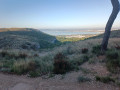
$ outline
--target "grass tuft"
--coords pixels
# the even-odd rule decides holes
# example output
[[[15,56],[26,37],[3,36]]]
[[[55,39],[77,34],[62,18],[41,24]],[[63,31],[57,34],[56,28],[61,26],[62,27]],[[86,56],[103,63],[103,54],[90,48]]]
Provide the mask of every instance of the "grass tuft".
[[[89,81],[90,83],[91,79],[90,78],[82,76],[80,76],[79,75],[78,80],[79,83],[84,82],[88,82]]]

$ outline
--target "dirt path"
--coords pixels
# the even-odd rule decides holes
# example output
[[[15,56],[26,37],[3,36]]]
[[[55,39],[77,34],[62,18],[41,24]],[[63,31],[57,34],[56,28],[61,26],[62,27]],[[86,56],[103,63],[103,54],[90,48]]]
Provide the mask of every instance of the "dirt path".
[[[116,87],[117,86],[102,83],[94,81],[94,80],[90,82],[80,83],[78,83],[76,78],[82,73],[80,72],[74,72],[66,74],[64,78],[62,80],[60,75],[58,75],[52,78],[46,79],[42,79],[41,77],[37,78],[29,78],[25,76],[24,76],[8,75],[0,73],[0,90],[120,90],[120,88]]]
[[[109,74],[109,73],[104,65],[103,63],[103,65],[100,63],[92,64],[88,64],[88,62],[84,64],[80,67],[86,69],[91,72],[87,73],[85,73],[81,70],[80,70],[76,72],[75,71],[67,73],[68,74],[62,75],[54,75],[56,76],[49,78],[45,78],[48,76],[44,76],[36,78],[30,78],[26,76],[21,76],[6,74],[0,73],[0,90],[120,90],[120,88],[111,83],[107,84],[100,82],[96,82],[95,77],[96,75],[105,76]],[[80,76],[84,76],[90,78],[91,80],[90,82],[86,82],[78,83],[77,78]]]

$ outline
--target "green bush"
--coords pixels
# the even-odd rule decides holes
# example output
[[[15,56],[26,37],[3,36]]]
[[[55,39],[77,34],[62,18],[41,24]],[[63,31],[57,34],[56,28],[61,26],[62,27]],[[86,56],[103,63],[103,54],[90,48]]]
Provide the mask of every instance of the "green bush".
[[[28,61],[22,60],[18,62],[15,62],[12,67],[12,70],[10,70],[14,73],[18,74],[22,75],[20,74],[25,74],[29,72],[30,71],[35,71],[37,68],[37,64],[39,64],[34,61]]]
[[[29,72],[34,73],[35,73],[36,69],[38,72],[39,73],[41,74],[39,75],[49,74],[47,73],[53,72],[53,57],[52,55],[48,55],[40,57],[38,57],[38,54],[34,53],[29,54],[24,52],[25,53],[19,52],[21,51],[17,52],[11,51],[7,50],[9,51],[1,51],[0,54],[0,71],[8,72],[21,75],[22,74],[28,74]]]
[[[97,55],[101,54],[101,45],[97,45],[92,48],[92,53],[97,54]]]
[[[119,55],[117,51],[113,50],[108,50],[110,51],[107,51],[106,55],[108,59],[118,59],[119,57]]]
[[[97,62],[93,59],[91,59],[87,62],[90,64],[95,64]]]
[[[79,64],[78,66],[79,63],[78,62],[80,61],[72,60],[70,62],[69,60],[70,66],[70,70],[72,71],[73,70],[77,70],[75,71],[79,70],[79,66],[78,68]]]
[[[70,66],[70,70],[77,70],[75,71],[79,70],[79,66],[88,61],[89,59],[89,57],[87,56],[84,56],[80,57],[74,58],[71,60],[69,60]]]
[[[89,60],[89,57],[85,55],[85,57],[84,55],[81,59],[83,60],[83,63]]]
[[[107,60],[106,64],[107,68],[110,72],[115,73],[119,72],[120,66],[120,60],[116,59],[115,60],[111,59],[112,60]]]
[[[12,60],[3,60],[1,61],[3,69],[4,68],[11,68],[14,63],[14,60],[10,59]]]
[[[118,52],[114,50],[111,50],[106,53],[107,59],[106,64],[107,68],[110,72],[115,73],[119,72],[120,68],[120,60],[119,53]]]
[[[36,77],[40,76],[40,75],[39,71],[30,71],[28,76],[30,77],[34,77],[32,78]]]
[[[98,81],[105,83],[114,82],[116,81],[112,78],[108,76],[104,77],[97,76],[95,77],[97,82]]]
[[[12,70],[11,71],[16,74],[21,74],[19,75],[24,74],[28,72],[28,67],[27,62],[23,61],[19,62],[14,63],[13,67],[12,65]]]

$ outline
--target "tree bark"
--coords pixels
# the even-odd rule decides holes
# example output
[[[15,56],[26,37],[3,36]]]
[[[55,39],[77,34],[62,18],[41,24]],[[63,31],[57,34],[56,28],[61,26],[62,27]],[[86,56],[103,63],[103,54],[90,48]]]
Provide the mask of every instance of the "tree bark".
[[[111,15],[106,25],[105,31],[103,39],[101,46],[102,53],[103,52],[107,50],[107,47],[110,35],[112,26],[120,10],[120,5],[118,0],[111,0],[112,6],[113,6],[113,10]]]

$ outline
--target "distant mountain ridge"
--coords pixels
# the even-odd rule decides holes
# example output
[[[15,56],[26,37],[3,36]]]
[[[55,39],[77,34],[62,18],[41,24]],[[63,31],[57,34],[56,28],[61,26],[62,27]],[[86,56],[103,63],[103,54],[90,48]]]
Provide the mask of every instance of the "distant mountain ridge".
[[[32,29],[27,28],[0,28],[0,32],[13,31],[28,31]]]
[[[37,50],[36,49],[48,48],[55,47],[53,46],[58,45],[59,41],[56,40],[56,37],[46,34],[36,29],[28,28],[0,28],[0,48],[9,48],[24,49],[33,49]]]
[[[115,30],[111,31],[110,38],[120,38],[120,28],[119,30]],[[103,38],[104,34],[105,33],[92,37],[91,38],[93,39],[99,38]],[[89,39],[90,39],[90,38],[89,38]]]

